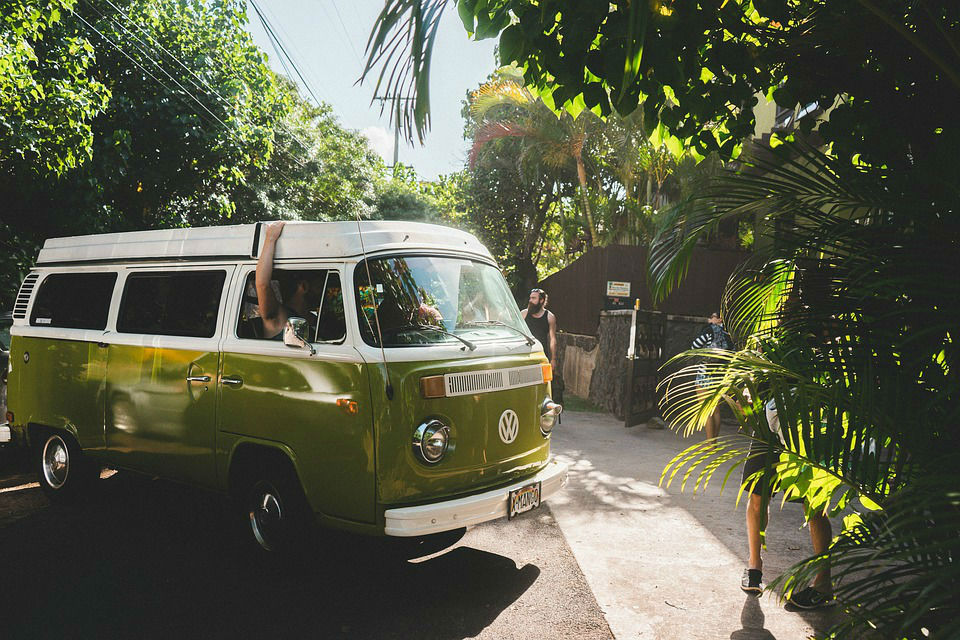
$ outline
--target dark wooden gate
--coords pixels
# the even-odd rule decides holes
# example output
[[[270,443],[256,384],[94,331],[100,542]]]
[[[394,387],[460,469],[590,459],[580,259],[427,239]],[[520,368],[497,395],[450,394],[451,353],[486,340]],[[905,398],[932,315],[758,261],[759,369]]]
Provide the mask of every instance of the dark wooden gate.
[[[626,360],[627,379],[624,388],[624,427],[630,427],[645,422],[657,413],[657,387],[665,342],[666,315],[659,312],[639,310],[635,308],[633,312],[630,335],[632,345],[628,345]]]

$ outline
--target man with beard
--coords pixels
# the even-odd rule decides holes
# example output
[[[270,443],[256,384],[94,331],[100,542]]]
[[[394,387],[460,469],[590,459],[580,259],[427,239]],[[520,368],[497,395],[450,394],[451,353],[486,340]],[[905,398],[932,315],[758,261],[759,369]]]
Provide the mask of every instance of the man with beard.
[[[532,335],[543,345],[546,356],[550,362],[552,368],[556,369],[556,316],[545,308],[547,297],[545,292],[541,289],[533,289],[530,293],[527,308],[521,313]]]

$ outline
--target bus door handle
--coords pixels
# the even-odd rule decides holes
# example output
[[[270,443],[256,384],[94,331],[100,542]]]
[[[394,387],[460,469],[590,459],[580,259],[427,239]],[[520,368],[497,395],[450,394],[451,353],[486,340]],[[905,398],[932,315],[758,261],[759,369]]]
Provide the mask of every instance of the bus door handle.
[[[238,387],[242,386],[243,382],[242,378],[236,377],[222,376],[221,380],[223,384]]]
[[[188,382],[200,382],[207,383],[211,381],[211,376],[207,375],[193,375],[185,377]]]

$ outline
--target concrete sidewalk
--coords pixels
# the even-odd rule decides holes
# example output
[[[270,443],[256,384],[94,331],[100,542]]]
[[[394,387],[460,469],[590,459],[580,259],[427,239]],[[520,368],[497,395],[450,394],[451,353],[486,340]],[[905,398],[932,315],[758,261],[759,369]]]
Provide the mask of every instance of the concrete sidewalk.
[[[695,440],[686,440],[669,430],[651,430],[642,425],[629,429],[607,414],[564,412],[562,424],[554,430],[553,452],[571,466],[570,482],[565,490],[549,504],[617,639],[729,638],[737,640],[806,638],[831,626],[840,614],[836,607],[810,613],[783,606],[769,593],[760,598],[745,595],[738,586],[746,564],[745,501],[735,508],[736,490],[732,483],[721,495],[719,475],[705,493],[680,492],[679,481],[666,490],[657,485],[666,462]],[[765,582],[812,552],[808,531],[803,527],[802,506],[788,503],[781,511],[777,500],[772,503],[764,562]]]

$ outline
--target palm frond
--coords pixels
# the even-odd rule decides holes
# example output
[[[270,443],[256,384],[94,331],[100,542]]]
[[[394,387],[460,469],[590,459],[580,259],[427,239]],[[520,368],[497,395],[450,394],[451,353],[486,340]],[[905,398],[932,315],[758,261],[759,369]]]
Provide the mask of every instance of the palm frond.
[[[521,83],[511,79],[503,79],[485,83],[470,95],[470,111],[471,117],[478,121],[485,119],[490,111],[498,107],[528,107],[534,100],[532,94]]]
[[[832,572],[835,595],[852,616],[832,631],[838,635],[857,635],[865,628],[884,638],[955,637],[960,628],[960,603],[956,596],[960,591],[960,566],[957,561],[956,533],[960,527],[960,477],[952,470],[932,483],[922,480],[905,489],[889,500],[882,511],[876,511],[855,519],[838,537],[828,551],[797,564],[772,582],[770,587],[785,595],[808,584],[818,572],[827,568]],[[944,492],[944,485],[954,487]]]
[[[412,141],[415,133],[421,144],[430,126],[430,65],[440,19],[448,0],[387,0],[368,39],[365,52],[367,59],[359,81],[362,82],[379,67],[372,100],[383,99],[382,106],[390,105],[391,122],[400,126],[407,140]]]
[[[688,433],[698,428],[722,401],[730,407],[745,433],[762,442],[768,454],[764,466],[787,496],[803,497],[808,513],[834,513],[858,498],[866,507],[853,515],[831,549],[788,570],[775,584],[785,593],[806,585],[819,570],[832,567],[838,597],[853,614],[835,631],[839,637],[856,637],[866,629],[881,629],[880,637],[947,637],[960,629],[957,606],[946,593],[957,593],[960,545],[957,541],[960,452],[960,434],[953,427],[960,419],[960,350],[955,322],[960,313],[960,284],[950,263],[960,252],[960,223],[953,209],[913,194],[909,181],[882,168],[854,166],[800,144],[748,157],[739,169],[720,172],[664,217],[664,226],[651,251],[651,276],[661,296],[681,279],[694,245],[726,217],[762,216],[768,229],[754,258],[731,276],[723,298],[723,315],[745,349],[735,352],[705,351],[683,353],[668,364],[688,364],[661,383],[663,416]],[[734,460],[729,449],[701,447],[671,462],[668,471],[700,486],[715,470],[717,462]],[[775,439],[766,422],[764,404],[775,409],[780,429]]]

